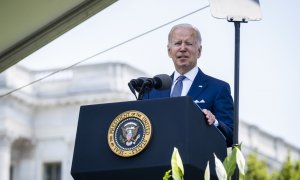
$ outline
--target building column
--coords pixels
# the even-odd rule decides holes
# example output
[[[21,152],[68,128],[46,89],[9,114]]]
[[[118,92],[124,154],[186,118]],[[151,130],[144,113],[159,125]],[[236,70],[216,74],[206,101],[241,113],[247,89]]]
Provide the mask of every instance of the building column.
[[[64,160],[63,158],[62,169],[62,179],[67,180],[71,180],[74,178],[71,175],[70,171],[72,166],[72,162],[73,156],[74,146],[75,142],[74,137],[76,137],[76,133],[71,133],[70,135],[66,136],[65,135],[64,141],[66,145],[66,153]]]
[[[10,169],[11,151],[11,142],[12,142],[10,138],[9,138],[5,135],[0,135],[0,180],[9,180],[10,178]]]

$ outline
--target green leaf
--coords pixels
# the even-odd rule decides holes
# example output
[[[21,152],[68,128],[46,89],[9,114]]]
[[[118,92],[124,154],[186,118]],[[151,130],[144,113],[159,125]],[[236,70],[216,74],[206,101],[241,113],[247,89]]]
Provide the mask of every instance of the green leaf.
[[[171,169],[166,172],[165,173],[163,179],[164,180],[170,180],[168,179],[172,176],[170,175],[171,173]]]
[[[223,163],[227,173],[228,177],[232,177],[232,176],[234,173],[236,166],[236,152],[237,150],[235,146],[232,151],[232,152],[229,153],[225,159]]]

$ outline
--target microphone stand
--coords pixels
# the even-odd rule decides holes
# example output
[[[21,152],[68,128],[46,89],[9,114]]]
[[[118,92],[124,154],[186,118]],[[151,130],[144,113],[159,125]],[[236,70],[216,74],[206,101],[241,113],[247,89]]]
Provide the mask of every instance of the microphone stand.
[[[131,83],[129,81],[128,85],[131,91],[134,95],[137,100],[139,98],[137,97],[135,89]]]
[[[142,100],[144,95],[148,88],[148,86],[147,88],[148,83],[143,83],[143,84],[140,89],[137,100]]]

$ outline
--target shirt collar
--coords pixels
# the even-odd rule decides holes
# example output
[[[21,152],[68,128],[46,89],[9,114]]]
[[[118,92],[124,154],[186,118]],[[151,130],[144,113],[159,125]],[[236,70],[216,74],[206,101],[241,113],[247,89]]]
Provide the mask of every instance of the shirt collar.
[[[198,72],[198,67],[196,66],[188,72],[184,74],[183,74],[186,78],[187,79],[191,81],[195,81],[194,80]],[[175,70],[174,74],[174,78],[173,81],[176,81],[177,79],[181,74],[180,74]]]

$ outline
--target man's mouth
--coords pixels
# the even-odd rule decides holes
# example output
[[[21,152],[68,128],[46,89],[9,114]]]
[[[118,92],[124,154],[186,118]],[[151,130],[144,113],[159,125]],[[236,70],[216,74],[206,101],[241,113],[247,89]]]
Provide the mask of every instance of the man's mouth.
[[[189,57],[187,56],[184,55],[176,57],[179,59],[183,59],[184,58],[185,59]]]

